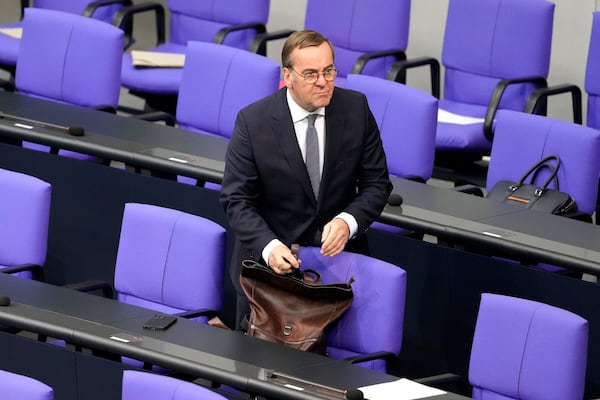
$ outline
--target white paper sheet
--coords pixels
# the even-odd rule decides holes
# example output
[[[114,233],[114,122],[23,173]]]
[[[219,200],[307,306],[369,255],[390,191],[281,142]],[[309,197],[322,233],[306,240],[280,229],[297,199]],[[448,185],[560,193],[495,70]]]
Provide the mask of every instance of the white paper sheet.
[[[463,125],[483,123],[485,118],[478,118],[465,116],[453,113],[442,109],[438,109],[438,122]]]
[[[357,388],[363,392],[365,399],[372,400],[387,400],[391,399],[398,400],[411,400],[420,399],[445,394],[447,392],[434,388],[403,378],[398,380],[389,382]]]
[[[185,61],[185,54],[176,53],[158,52],[134,50],[131,53],[133,65],[137,67],[152,67],[183,68]]]
[[[0,28],[0,33],[7,35],[16,39],[21,39],[22,37],[22,28]]]

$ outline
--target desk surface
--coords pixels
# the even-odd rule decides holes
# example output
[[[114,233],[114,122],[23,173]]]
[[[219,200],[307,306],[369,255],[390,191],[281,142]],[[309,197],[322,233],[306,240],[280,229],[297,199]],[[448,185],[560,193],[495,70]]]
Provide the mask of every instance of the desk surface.
[[[142,328],[143,323],[156,312],[150,310],[48,284],[0,274],[0,293],[11,297],[11,305],[0,308],[0,323],[66,340],[76,345],[134,358],[194,376],[200,377],[236,387],[242,390],[279,398],[300,399],[315,398],[314,394],[309,395],[271,383],[268,378],[269,370],[294,376],[317,384],[330,386],[338,389],[361,386],[389,381],[397,378],[308,352],[303,352],[217,328],[211,327],[181,318],[166,331],[150,331]],[[460,399],[465,397],[449,394],[439,399]],[[115,336],[129,341],[114,340]]]
[[[393,177],[394,192],[402,195],[404,200],[401,206],[386,206],[380,218],[381,221],[433,235],[448,241],[465,245],[484,247],[488,250],[499,251],[500,255],[521,256],[532,261],[544,262],[600,276],[600,226],[563,217],[530,211],[514,205],[499,203],[483,198],[451,190]]]
[[[216,182],[221,182],[224,166],[224,159],[228,141],[224,138],[198,134],[193,132],[146,121],[131,117],[122,116],[87,108],[68,105],[34,98],[13,93],[0,91],[0,134],[5,137],[30,141],[46,145],[88,154],[145,168],[159,169],[163,171]],[[62,127],[82,127],[85,131],[84,136],[78,137],[69,135]],[[27,123],[32,129],[15,126],[20,118],[25,118]]]

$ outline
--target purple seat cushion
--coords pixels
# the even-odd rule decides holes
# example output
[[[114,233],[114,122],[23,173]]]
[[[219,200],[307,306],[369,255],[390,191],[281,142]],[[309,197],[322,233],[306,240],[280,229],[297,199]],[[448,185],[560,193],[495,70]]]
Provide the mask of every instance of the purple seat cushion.
[[[406,272],[398,266],[367,256],[346,252],[334,257],[321,256],[317,247],[301,247],[299,257],[302,261],[302,268],[314,269],[320,273],[323,283],[332,283],[349,282],[352,277],[356,280],[352,284],[354,299],[351,307],[330,330],[327,340],[328,352],[332,357],[343,357],[380,351],[387,351],[399,355],[402,339],[406,285]],[[385,370],[382,361],[374,364],[377,369]]]
[[[20,40],[4,34],[0,34],[0,64],[8,66],[15,66],[17,61],[18,54],[20,45]],[[22,22],[17,22],[19,23],[1,25],[2,28],[15,28],[22,27]]]
[[[22,375],[2,370],[0,370],[0,398],[5,399],[47,400],[54,400],[54,393],[52,388],[38,380]]]
[[[442,52],[442,62],[445,68],[444,87],[444,99],[449,102],[440,102],[440,108],[458,114],[483,118],[495,87],[500,80],[524,77],[547,77],[549,68],[553,26],[554,4],[545,0],[491,0],[487,1],[465,0],[450,0]],[[465,125],[440,123],[436,147],[439,151],[460,150],[488,152],[492,143],[483,136],[482,124]],[[500,108],[523,110],[527,97],[534,87],[528,83],[511,85],[507,88],[500,102]]]
[[[538,302],[511,297],[484,293],[482,297],[473,342],[469,370],[469,381],[474,387],[473,395],[475,399],[537,399],[550,400],[583,399],[587,356],[588,324],[586,320],[568,311]]]
[[[214,310],[220,310],[222,303],[222,291],[225,260],[225,229],[214,222],[198,216],[171,209],[145,204],[128,203],[125,207],[115,270],[115,286],[120,301],[170,313],[208,308]]]
[[[183,70],[183,84],[179,94],[176,115],[180,127],[228,138],[232,135],[237,114],[244,107],[278,90],[280,71],[279,65],[269,58],[231,47],[202,42],[189,42],[186,58],[186,65]]]
[[[44,265],[46,258],[48,231],[51,197],[51,185],[41,179],[21,173],[0,169],[0,186],[2,195],[0,199],[0,222],[0,267],[28,264]],[[22,273],[22,276],[30,277],[30,273]]]
[[[305,29],[313,29],[327,36],[334,46],[336,66],[339,70],[340,76],[344,77],[351,72],[352,68],[358,57],[365,53],[394,49],[406,50],[408,44],[410,13],[410,0],[330,0],[326,2],[313,0],[307,2],[307,7],[305,21]],[[394,61],[393,56],[369,61],[363,71],[364,74],[385,78],[388,70]]]
[[[182,68],[137,68],[132,65],[132,58],[130,53],[123,54],[123,60],[121,68],[121,75],[122,85],[133,91],[137,91],[165,95],[177,95],[182,77]],[[171,43],[166,43],[157,47],[155,51],[159,52],[176,53],[185,54],[186,50],[186,45]]]
[[[153,51],[180,53],[185,53],[188,41],[212,42],[217,32],[223,28],[252,22],[267,23],[269,10],[269,0],[232,0],[224,2],[219,0],[198,1],[180,0],[169,0],[167,4],[171,15],[169,36],[166,43],[148,50]],[[180,86],[182,77],[182,70],[178,68],[134,68],[131,64],[131,54],[123,54],[122,85],[130,90],[159,95],[177,95]],[[244,30],[228,34],[223,44],[240,49],[247,49],[255,35],[255,30]]]
[[[599,74],[600,68],[600,12],[593,12],[592,27],[587,59],[585,77],[585,90],[588,94],[587,113],[587,125],[593,128],[600,129],[600,78]]]
[[[122,400],[137,400],[158,399],[181,400],[201,399],[206,400],[225,400],[225,398],[209,389],[196,384],[171,377],[163,376],[151,373],[131,370],[123,370],[122,395]]]
[[[113,26],[97,20],[78,15],[45,9],[27,8],[23,24],[24,31],[18,58],[16,77],[16,87],[20,92],[87,107],[102,106],[117,106],[120,93],[120,74],[123,44],[123,31]]]

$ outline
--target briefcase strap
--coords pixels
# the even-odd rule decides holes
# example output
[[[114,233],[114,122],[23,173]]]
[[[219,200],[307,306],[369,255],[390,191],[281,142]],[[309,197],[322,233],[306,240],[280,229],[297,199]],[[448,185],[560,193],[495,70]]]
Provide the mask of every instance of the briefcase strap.
[[[550,169],[551,173],[535,193],[536,196],[541,196],[551,181],[554,181],[555,190],[560,191],[559,187],[557,175],[560,164],[560,158],[554,154],[549,156],[545,157],[533,165],[520,179],[517,184],[510,187],[513,192],[523,185],[526,179],[530,176],[532,176],[531,183],[533,184],[536,177],[543,167]],[[555,161],[555,167],[550,163],[551,159]]]

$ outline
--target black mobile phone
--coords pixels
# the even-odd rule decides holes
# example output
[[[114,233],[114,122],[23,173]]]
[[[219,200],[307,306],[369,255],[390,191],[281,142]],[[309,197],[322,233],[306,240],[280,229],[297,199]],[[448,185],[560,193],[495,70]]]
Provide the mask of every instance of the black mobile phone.
[[[143,324],[143,329],[158,330],[165,330],[176,322],[177,318],[175,316],[164,314],[155,314],[148,320]]]

